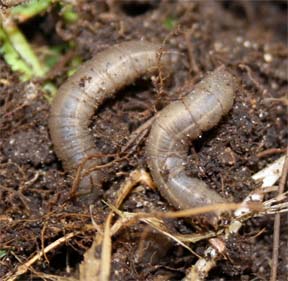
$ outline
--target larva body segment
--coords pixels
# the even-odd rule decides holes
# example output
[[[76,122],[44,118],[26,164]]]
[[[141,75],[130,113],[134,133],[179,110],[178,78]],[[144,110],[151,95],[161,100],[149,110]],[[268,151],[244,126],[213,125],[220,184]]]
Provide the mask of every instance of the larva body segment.
[[[99,152],[94,143],[94,139],[89,130],[90,119],[98,108],[106,98],[111,97],[116,94],[118,90],[131,83],[141,76],[155,72],[158,68],[160,60],[159,55],[160,45],[142,41],[130,41],[115,45],[98,54],[93,58],[82,65],[77,72],[64,83],[60,88],[52,104],[49,122],[50,133],[56,154],[62,160],[64,168],[68,171],[74,171],[87,156],[95,154]],[[88,192],[92,187],[96,187],[100,185],[102,181],[102,174],[98,171],[94,171],[80,181],[80,189]],[[87,169],[101,163],[99,159],[88,160],[83,168]],[[168,66],[168,57],[164,52],[161,56],[161,65]]]
[[[212,190],[202,181],[196,178],[188,177],[185,172],[185,166],[189,148],[191,141],[199,136],[204,132],[215,126],[220,121],[221,117],[228,113],[233,104],[235,88],[233,76],[226,70],[224,66],[221,66],[207,76],[195,86],[191,93],[184,97],[183,99],[170,104],[161,111],[152,128],[148,138],[146,148],[148,164],[154,180],[162,195],[173,205],[177,208],[183,209],[216,203],[226,202],[219,194]],[[218,213],[208,215],[211,224],[215,224],[218,219]]]

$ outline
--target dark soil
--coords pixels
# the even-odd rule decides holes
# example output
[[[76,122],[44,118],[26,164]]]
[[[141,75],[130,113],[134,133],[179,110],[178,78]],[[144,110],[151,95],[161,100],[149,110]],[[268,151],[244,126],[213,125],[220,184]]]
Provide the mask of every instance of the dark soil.
[[[75,45],[72,55],[79,55],[85,60],[109,46],[126,40],[143,38],[149,41],[164,42],[166,47],[180,53],[178,62],[172,68],[172,74],[166,82],[164,95],[159,96],[153,83],[148,80],[141,80],[126,88],[114,99],[108,100],[94,116],[91,127],[97,145],[103,153],[118,153],[127,142],[132,132],[167,104],[180,97],[209,71],[221,64],[227,65],[239,80],[240,85],[232,111],[225,117],[217,127],[206,133],[192,145],[187,169],[191,174],[204,180],[231,202],[239,202],[258,186],[251,179],[252,175],[279,157],[278,153],[261,153],[267,150],[276,148],[285,150],[287,142],[287,92],[288,88],[287,5],[287,1],[218,1],[161,1],[152,0],[102,1],[85,1],[75,7],[80,20],[73,24],[66,24],[57,12],[57,4],[47,13],[20,27],[27,36],[32,45],[51,46],[72,40]],[[5,255],[1,258],[0,279],[57,239],[70,232],[83,229],[84,225],[91,224],[89,207],[78,200],[68,200],[72,182],[71,176],[63,171],[61,164],[54,153],[47,126],[50,105],[41,90],[44,81],[20,82],[17,73],[13,73],[0,57],[0,128],[1,132],[0,147],[0,250],[5,250]],[[197,259],[181,247],[139,223],[122,231],[113,241],[112,270],[111,280],[180,280]],[[230,240],[228,259],[222,259],[206,280],[269,280],[272,251],[273,231],[273,215],[247,221],[239,234]],[[34,273],[21,276],[18,280],[42,280],[37,272],[67,276],[78,276],[78,264],[94,239],[95,231],[89,230],[73,238],[47,254],[47,259],[43,259],[34,264]],[[131,170],[141,167],[146,168],[144,139],[132,155],[124,161],[103,169],[107,179],[102,190],[101,198],[113,203],[117,189]],[[122,209],[133,212],[172,209],[157,191],[138,188],[125,202]],[[287,280],[287,256],[288,224],[283,215],[281,229],[278,280]],[[58,87],[65,80],[68,67],[63,53],[63,61],[48,76]],[[99,197],[93,209],[94,218],[97,223],[102,223],[109,210]],[[170,228],[185,233],[194,230],[182,220],[166,222]],[[193,246],[194,251],[201,255],[207,246],[207,240]],[[142,233],[146,233],[147,250],[139,254],[139,245],[144,238]],[[33,28],[36,22],[38,29]]]

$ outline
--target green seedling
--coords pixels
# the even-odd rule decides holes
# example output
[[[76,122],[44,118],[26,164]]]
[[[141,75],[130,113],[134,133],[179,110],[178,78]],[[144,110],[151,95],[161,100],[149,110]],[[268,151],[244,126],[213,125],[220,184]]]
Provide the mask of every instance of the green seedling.
[[[169,30],[171,30],[175,27],[176,23],[176,20],[174,18],[170,17],[169,17],[165,19],[164,23],[163,23],[165,28]]]
[[[17,21],[20,22],[24,22],[31,18],[32,18],[41,13],[47,11],[47,9],[51,6],[52,2],[51,0],[31,0],[27,2],[12,8],[10,13],[12,18]]]

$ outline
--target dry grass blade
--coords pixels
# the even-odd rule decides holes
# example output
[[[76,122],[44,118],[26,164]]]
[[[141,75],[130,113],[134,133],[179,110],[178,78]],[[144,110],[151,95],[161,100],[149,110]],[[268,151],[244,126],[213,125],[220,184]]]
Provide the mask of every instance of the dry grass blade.
[[[95,263],[100,262],[100,266],[99,271],[93,278],[95,280],[105,281],[109,280],[110,275],[111,253],[112,248],[111,237],[124,226],[140,221],[144,222],[175,241],[200,258],[193,250],[184,243],[188,241],[198,241],[205,238],[215,236],[215,233],[209,233],[201,236],[193,237],[193,235],[187,237],[178,236],[170,233],[160,218],[162,217],[171,218],[185,217],[193,215],[197,215],[216,210],[234,210],[239,207],[239,204],[219,204],[175,212],[170,212],[164,213],[160,212],[144,213],[140,213],[134,214],[122,212],[118,209],[136,184],[143,183],[153,188],[154,186],[150,177],[144,170],[137,170],[132,172],[120,189],[114,206],[110,204],[106,203],[111,209],[111,211],[106,220],[105,224],[104,235],[98,233],[96,236],[97,241],[102,244],[101,259],[99,262],[95,258]],[[120,219],[116,221],[111,228],[111,223],[113,213],[119,214]],[[88,281],[88,279],[81,279],[81,281]],[[183,238],[185,238],[185,242],[182,241]],[[88,270],[87,266],[84,267]]]
[[[169,232],[167,228],[165,226],[162,220],[155,218],[145,218],[140,220],[142,221],[149,225],[161,233],[175,241],[179,244],[198,257],[201,257],[197,254],[188,246],[175,236]]]
[[[91,280],[108,281],[110,276],[111,252],[112,247],[110,229],[111,221],[112,217],[112,213],[110,213],[107,218],[105,224],[104,229],[104,233],[98,231],[91,247],[85,252],[84,256],[84,260],[80,266],[80,281],[89,281]],[[101,255],[102,256],[98,257],[97,249],[101,246]]]
[[[101,254],[101,258],[100,275],[99,281],[109,281],[111,264],[111,259],[112,245],[110,232],[111,222],[113,214],[114,213],[110,213],[105,223],[103,241]]]
[[[84,256],[84,260],[80,265],[79,269],[80,271],[80,275],[79,277],[80,281],[98,280],[98,276],[100,271],[100,261],[101,260],[96,257],[96,249],[101,245],[103,238],[103,236],[99,233],[97,233],[92,245],[85,253]]]
[[[273,244],[272,263],[270,281],[276,281],[277,279],[278,258],[279,254],[279,250],[280,230],[280,215],[278,212],[275,216],[274,227],[273,240]],[[287,148],[284,165],[283,167],[279,185],[278,194],[281,195],[284,191],[287,176],[288,168],[288,148]]]
[[[201,207],[194,208],[178,211],[164,212],[166,213],[160,212],[151,213],[150,215],[151,217],[151,214],[157,217],[170,218],[190,217],[198,215],[215,211],[227,211],[234,210],[238,208],[239,208],[240,204],[234,203],[221,203],[217,204],[213,204]]]
[[[105,202],[111,209],[111,211],[107,217],[104,226],[104,233],[98,231],[96,235],[93,243],[90,249],[88,249],[84,256],[84,260],[80,267],[80,280],[83,281],[97,280],[102,281],[108,281],[110,277],[112,244],[111,238],[117,231],[125,225],[123,219],[120,223],[116,222],[111,229],[111,222],[113,217],[114,211],[120,215],[122,214],[118,209],[134,187],[139,183],[143,183],[153,188],[153,184],[150,176],[143,170],[136,170],[131,172],[128,178],[121,187],[118,192],[118,196],[115,203],[115,207]],[[97,247],[101,247],[101,254],[99,258],[95,257]],[[131,220],[129,218],[127,221]],[[115,227],[116,223],[118,225]]]
[[[223,238],[224,242],[232,235],[238,233],[244,221],[255,215],[255,211],[257,211],[256,214],[267,214],[271,208],[272,204],[277,203],[284,199],[283,195],[275,198],[266,202],[262,203],[264,196],[265,191],[266,187],[268,193],[270,187],[272,186],[279,180],[281,171],[284,170],[284,161],[283,156],[273,163],[253,176],[251,177],[255,180],[262,180],[262,187],[260,190],[256,190],[247,196],[239,206],[239,208],[234,211],[234,218],[230,224],[226,229],[226,232]],[[199,259],[194,266],[191,267],[191,269],[186,276],[184,280],[187,281],[201,281],[205,279],[212,268],[215,267],[216,263],[225,253],[225,243],[224,248],[218,249],[213,246],[217,242],[217,238],[216,238],[206,250],[204,254],[204,258]],[[258,206],[262,205],[262,209],[257,210],[257,204]],[[282,208],[287,209],[286,205],[282,206]],[[250,207],[254,205],[255,209]],[[209,242],[212,242],[211,238]],[[265,210],[265,212],[261,211]]]
[[[111,229],[111,236],[115,235],[121,228],[126,227],[141,221],[149,225],[153,228],[165,235],[171,238],[184,247],[191,251],[191,249],[188,249],[186,244],[183,244],[183,242],[195,243],[204,239],[210,238],[219,235],[222,231],[216,233],[212,231],[202,234],[183,234],[171,233],[164,223],[162,219],[157,217],[153,216],[153,213],[135,213],[126,212],[122,212],[113,206],[109,204],[108,205],[116,214],[120,216],[120,218],[113,225]],[[165,212],[160,215],[161,216],[165,217]],[[154,214],[159,215],[161,213],[155,213]]]
[[[77,235],[77,232],[72,232],[58,239],[46,247],[37,254],[33,256],[33,257],[23,264],[18,267],[16,272],[11,276],[8,276],[4,277],[3,281],[12,281],[16,280],[19,276],[27,272],[32,265],[41,258],[42,258],[44,254],[46,254],[50,251],[61,245],[63,243],[70,239],[76,235]]]

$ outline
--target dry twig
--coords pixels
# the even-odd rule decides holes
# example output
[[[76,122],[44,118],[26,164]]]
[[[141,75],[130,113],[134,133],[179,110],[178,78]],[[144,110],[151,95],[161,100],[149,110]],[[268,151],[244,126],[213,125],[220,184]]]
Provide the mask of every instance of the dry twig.
[[[275,216],[274,224],[273,243],[272,263],[270,281],[276,281],[277,277],[278,259],[279,251],[279,247],[280,227],[280,213],[276,213]],[[278,195],[281,195],[284,191],[287,176],[288,168],[288,148],[287,148],[285,160],[284,165],[281,176],[278,191]]]
[[[11,276],[5,276],[3,280],[4,281],[13,281],[17,279],[20,276],[25,273],[29,270],[31,270],[30,267],[37,261],[43,257],[43,255],[47,254],[50,251],[56,248],[67,241],[68,240],[77,235],[77,232],[72,232],[58,239],[46,247],[26,262],[18,267],[16,272]]]
[[[139,183],[143,183],[151,187],[154,187],[151,177],[143,170],[136,170],[132,172],[128,178],[121,187],[118,193],[118,196],[115,203],[115,207],[113,207],[106,220],[104,224],[104,233],[98,231],[95,237],[91,248],[86,252],[84,256],[84,260],[80,266],[80,281],[89,281],[91,280],[108,281],[110,276],[111,258],[112,245],[111,238],[116,232],[112,230],[116,228],[111,227],[111,222],[114,214],[114,210],[120,207],[122,203],[134,187]],[[96,255],[96,250],[98,246],[101,246],[101,255],[99,259]],[[121,228],[119,226],[118,230]]]
[[[261,204],[264,198],[264,193],[269,191],[265,190],[276,182],[277,182],[280,176],[279,171],[283,170],[284,162],[284,157],[281,157],[269,166],[256,174],[252,177],[254,180],[261,179],[263,182],[262,186],[260,190],[256,190],[247,196],[240,205],[240,207],[234,211],[234,218],[226,229],[225,233],[222,237],[209,239],[210,245],[204,253],[204,257],[198,260],[185,277],[184,281],[201,281],[205,279],[212,268],[216,266],[217,260],[221,259],[225,253],[226,248],[225,243],[231,235],[238,233],[244,221],[255,215],[255,209],[251,208],[251,203],[256,203]],[[271,209],[272,204],[281,202],[283,199],[287,198],[287,194],[282,194],[282,196],[267,201],[262,204],[264,212],[256,212],[256,213],[264,215],[268,213]],[[287,212],[288,203],[280,204],[274,206],[274,212],[272,213],[279,212],[279,206]]]

